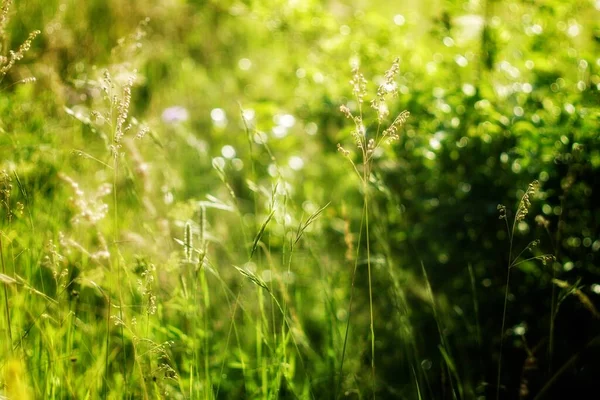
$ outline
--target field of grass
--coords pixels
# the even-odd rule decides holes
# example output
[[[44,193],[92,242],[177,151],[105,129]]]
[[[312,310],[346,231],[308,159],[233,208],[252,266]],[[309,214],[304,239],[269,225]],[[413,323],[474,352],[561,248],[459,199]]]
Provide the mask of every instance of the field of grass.
[[[0,1],[0,399],[548,399],[587,398],[600,389],[600,53],[600,2],[592,0],[433,0],[398,2],[358,0],[88,0]]]

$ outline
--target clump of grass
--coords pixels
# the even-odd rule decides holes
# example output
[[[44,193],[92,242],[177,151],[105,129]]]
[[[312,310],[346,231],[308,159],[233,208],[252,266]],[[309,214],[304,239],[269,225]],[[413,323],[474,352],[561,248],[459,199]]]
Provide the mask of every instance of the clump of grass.
[[[125,370],[129,357],[127,344],[132,342],[134,356],[137,351],[136,347],[139,342],[126,340],[131,336],[132,328],[128,328],[124,311],[128,294],[126,287],[132,292],[131,283],[125,278],[129,275],[124,265],[126,261],[121,251],[122,235],[121,229],[122,217],[119,211],[120,203],[119,189],[128,172],[125,161],[126,149],[133,153],[134,163],[142,167],[143,162],[134,145],[123,146],[130,141],[142,139],[150,130],[131,115],[132,91],[137,79],[137,70],[131,67],[134,53],[141,47],[140,41],[144,36],[142,32],[149,20],[144,20],[138,27],[136,33],[121,40],[113,53],[123,57],[130,56],[126,63],[113,65],[100,71],[102,75],[96,80],[90,80],[86,82],[95,94],[92,98],[92,111],[86,111],[81,107],[66,110],[67,114],[75,118],[87,126],[103,140],[106,150],[106,154],[98,154],[76,149],[74,153],[96,162],[103,169],[101,182],[95,195],[87,195],[72,178],[63,173],[58,174],[60,178],[72,187],[74,194],[71,200],[76,212],[74,222],[84,220],[94,228],[96,241],[100,246],[100,251],[89,253],[73,239],[68,239],[67,245],[74,246],[93,261],[106,260],[100,266],[107,267],[106,282],[102,281],[97,284],[98,289],[105,285],[102,292],[108,304],[107,312],[105,370],[103,393],[107,391],[106,383],[109,379],[109,357],[112,341],[109,321],[113,321],[120,332],[120,341],[124,384],[129,385],[128,381],[129,377]],[[148,288],[149,281],[145,283],[142,292],[148,317],[156,312],[156,297]],[[110,240],[106,240],[99,223],[107,216],[112,227]],[[113,195],[110,204],[105,203],[100,199],[109,194]],[[118,310],[116,315],[111,315],[113,307]],[[146,281],[153,273],[146,271]],[[146,386],[142,385],[142,389],[147,398]]]
[[[531,203],[540,187],[539,181],[535,180],[528,185],[518,204],[512,223],[509,223],[507,206],[502,205],[498,205],[499,219],[505,221],[507,231],[509,240],[509,250],[507,268],[507,273],[500,338],[500,348],[498,364],[498,368],[496,392],[496,398],[499,399],[500,393],[502,362],[502,358],[507,310],[510,282],[511,270],[521,264],[533,260],[539,260],[545,265],[554,261],[555,257],[549,254],[537,255],[525,258],[522,257],[526,251],[533,251],[541,242],[536,239],[532,241],[526,246],[515,256],[513,247],[514,245],[515,232],[520,222],[524,221],[529,213],[532,204]]]
[[[198,247],[194,247],[194,228],[191,221],[187,221],[184,226],[184,240],[175,239],[183,248],[184,257],[181,263],[180,279],[184,296],[188,301],[189,310],[202,311],[202,346],[194,342],[192,362],[189,375],[190,386],[189,391],[190,397],[194,397],[195,389],[194,382],[202,376],[204,380],[205,389],[203,398],[210,399],[216,397],[214,393],[214,385],[211,372],[210,357],[211,342],[210,337],[212,330],[210,326],[212,322],[209,316],[211,305],[210,289],[207,278],[207,272],[209,261],[207,257],[208,244],[206,238],[206,207],[201,204],[199,208],[198,233],[199,241]],[[194,335],[199,331],[197,320],[193,319],[192,323]],[[200,370],[204,370],[204,376],[200,375]],[[218,277],[218,273],[213,270],[214,274]],[[217,393],[220,388],[217,386]]]
[[[367,271],[368,279],[370,326],[372,391],[374,396],[376,391],[375,372],[375,337],[373,303],[372,275],[369,216],[369,184],[376,152],[384,142],[390,143],[399,139],[399,130],[405,123],[410,115],[409,111],[402,111],[386,126],[389,110],[388,102],[389,98],[397,96],[398,90],[395,78],[399,71],[399,59],[397,58],[392,64],[391,68],[385,72],[384,79],[377,89],[376,95],[370,102],[370,107],[376,112],[376,122],[373,132],[365,122],[363,106],[367,96],[367,81],[357,65],[353,69],[353,77],[350,83],[356,106],[354,111],[347,105],[340,105],[340,111],[354,123],[354,129],[350,132],[358,151],[361,164],[357,165],[351,152],[338,143],[337,147],[339,152],[350,162],[361,183],[363,198],[363,210],[358,241],[360,243],[364,226],[366,245]],[[354,291],[355,280],[358,264],[358,257],[356,257],[352,279],[352,284],[347,323],[340,365],[340,385],[342,380],[343,367],[347,343]],[[360,250],[357,244],[357,255]]]

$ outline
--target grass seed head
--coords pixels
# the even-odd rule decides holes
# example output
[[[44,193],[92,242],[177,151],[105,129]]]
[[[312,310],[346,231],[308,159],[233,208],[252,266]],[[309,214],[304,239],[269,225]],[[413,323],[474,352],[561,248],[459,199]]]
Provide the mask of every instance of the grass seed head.
[[[528,213],[531,206],[531,200],[535,194],[539,187],[539,181],[535,180],[531,183],[530,183],[520,202],[517,210],[516,219],[517,222],[524,220]]]
[[[187,222],[185,226],[184,239],[184,250],[185,258],[187,262],[191,262],[192,261],[193,253],[193,243],[192,228],[190,222]]]
[[[364,99],[366,95],[366,88],[367,82],[362,73],[361,74],[357,65],[353,69],[353,78],[350,82],[352,89],[354,95],[359,103],[363,103]]]
[[[39,30],[35,30],[30,33],[28,37],[21,45],[16,51],[10,50],[8,57],[3,57],[0,69],[0,78],[7,74],[9,70],[13,67],[16,62],[21,60],[30,48],[33,41],[41,32]],[[1,24],[0,28],[2,28]]]

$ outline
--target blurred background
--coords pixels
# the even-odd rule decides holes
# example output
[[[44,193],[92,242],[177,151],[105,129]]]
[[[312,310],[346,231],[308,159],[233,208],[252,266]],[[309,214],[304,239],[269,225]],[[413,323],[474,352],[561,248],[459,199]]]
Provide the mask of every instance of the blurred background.
[[[600,221],[600,2],[592,0],[348,1],[150,1],[16,1],[8,11],[9,22],[2,37],[2,54],[19,47],[34,29],[42,31],[26,54],[0,81],[0,167],[12,178],[12,205],[25,205],[21,214],[4,206],[1,216],[8,276],[21,276],[27,284],[55,301],[26,296],[24,287],[10,289],[7,303],[26,311],[12,319],[12,343],[18,343],[35,398],[111,397],[143,398],[142,393],[170,398],[373,398],[488,398],[583,398],[599,389]],[[357,65],[366,79],[369,100],[398,56],[397,96],[387,102],[392,119],[405,109],[412,114],[395,141],[374,151],[370,190],[370,255],[374,321],[375,375],[372,379],[369,293],[361,182],[335,145],[354,150],[351,123],[338,108],[343,105],[359,110],[349,82]],[[193,309],[177,276],[184,275],[180,261],[186,220],[198,239],[206,229],[207,258],[218,275],[207,277],[212,302],[201,313],[211,326],[195,330]],[[110,132],[99,114],[114,111],[103,90],[107,70],[116,88],[124,87],[135,69],[128,119],[133,126],[123,142],[120,174],[113,180]],[[108,182],[114,192],[105,198],[109,216],[103,214],[101,193],[87,200],[100,205],[93,225],[78,224],[70,178],[89,195]],[[296,345],[280,342],[281,313],[273,299],[289,305]],[[104,326],[111,300],[122,305],[120,317],[132,333]],[[306,218],[329,203],[292,251],[289,238]],[[139,311],[149,289],[136,290],[138,279],[144,282],[151,271],[155,313]],[[540,182],[525,218],[514,219],[524,193],[533,180]],[[138,349],[140,338],[173,344],[154,357]],[[268,294],[241,275],[232,266],[248,268],[270,286]],[[93,256],[104,248],[112,264],[119,258],[124,274],[115,279],[106,261]],[[376,131],[377,115],[364,104],[366,132]],[[205,378],[192,367],[196,350],[207,358]],[[48,243],[55,243],[60,261],[47,264]],[[65,318],[40,323],[48,307]],[[116,364],[126,350],[138,351],[135,361]],[[48,342],[48,337],[70,338],[64,346]],[[506,206],[507,220],[500,219],[499,204]],[[239,302],[245,316],[232,317]],[[359,151],[348,156],[360,167]],[[248,253],[260,241],[259,257]],[[124,296],[114,282],[126,282]],[[230,328],[236,318],[237,343]],[[113,371],[101,366],[110,358]],[[66,274],[63,292],[58,276]],[[36,83],[20,83],[33,76]]]

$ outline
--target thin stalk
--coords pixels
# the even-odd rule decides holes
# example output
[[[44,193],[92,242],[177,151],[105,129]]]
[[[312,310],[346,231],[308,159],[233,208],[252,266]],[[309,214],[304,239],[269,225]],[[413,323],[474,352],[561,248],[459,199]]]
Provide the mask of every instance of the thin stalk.
[[[283,316],[281,324],[281,337],[282,341],[281,346],[281,365],[285,365],[287,362],[287,356],[286,347],[287,343],[286,336],[286,321],[288,310],[288,302],[289,296],[287,279],[285,279],[282,286],[279,280],[282,294],[283,310]],[[288,231],[288,227],[286,223],[287,207],[287,203],[288,199],[287,195],[287,191],[285,191],[283,202],[283,213],[284,217],[282,222],[283,226],[282,251],[282,265],[286,265],[286,239]],[[291,267],[294,247],[293,242],[290,238],[290,248],[287,263],[287,272],[289,277]],[[275,326],[276,322],[275,317],[275,306],[271,305],[272,313],[274,344],[277,346],[277,330]],[[279,368],[274,384],[276,385],[274,393],[278,397],[281,378],[281,368]],[[270,268],[277,274],[276,268],[274,264],[270,263]],[[271,280],[271,289],[274,298],[274,292],[273,290],[274,280]]]
[[[546,256],[533,256],[535,257],[531,257],[522,260],[513,264],[512,267],[513,268],[523,263],[534,260],[544,260],[544,257]]]
[[[5,309],[5,313],[9,343],[10,351],[13,352],[12,339],[11,322],[9,305],[8,298],[8,289],[7,287],[8,283],[4,283],[3,286],[4,291]],[[0,259],[2,267],[2,273],[6,276],[6,270],[3,251],[2,236],[0,232]]]
[[[123,312],[123,299],[121,281],[121,273],[120,252],[118,247],[119,239],[119,228],[118,209],[117,186],[119,170],[119,153],[114,154],[113,167],[113,194],[114,212],[113,216],[114,230],[114,244],[116,252],[117,285],[119,297],[119,317],[121,321],[124,321]],[[120,324],[120,330],[123,360],[123,378],[125,382],[125,386],[127,386],[127,374],[126,372],[127,358],[124,334],[124,329],[123,324]],[[115,152],[119,152],[117,148],[115,148]]]
[[[195,363],[192,363],[190,366],[190,376],[189,393],[189,397],[190,399],[193,398],[193,394],[194,378],[194,369]]]
[[[497,384],[496,395],[496,399],[498,400],[500,395],[501,370],[502,359],[503,345],[503,341],[505,325],[506,316],[507,308],[507,303],[509,287],[510,277],[510,267],[507,273],[507,278],[506,282],[504,302],[502,323],[501,327],[500,344],[500,351],[498,365]]]
[[[141,364],[140,359],[137,355],[136,352],[135,345],[134,347],[134,355],[135,365],[137,366],[140,376],[140,380],[142,388],[144,400],[149,400],[149,397],[147,388],[144,375],[144,371]]]
[[[200,357],[199,353],[200,351],[198,341],[195,339],[198,331],[198,318],[194,316],[194,317],[190,323],[191,327],[191,331],[194,338],[192,346],[193,349],[192,354],[192,361],[190,367],[190,393],[193,393],[194,383],[193,372],[197,373],[196,374],[199,381],[201,377],[200,372],[201,367],[199,359]],[[188,312],[192,313],[198,303],[198,293],[197,274],[192,272],[186,274],[190,281],[192,295],[187,298],[186,304],[188,308]],[[191,229],[190,231],[190,236],[186,236],[186,240],[189,238],[191,244]],[[200,398],[200,396],[192,397],[189,398]]]
[[[107,313],[106,324],[106,342],[105,365],[105,375],[103,381],[102,398],[107,398],[108,394],[109,365],[110,341],[110,328],[111,306],[112,306],[110,297],[108,297]]]
[[[556,285],[552,284],[551,302],[550,325],[548,352],[548,374],[551,374],[552,370],[553,353],[554,343],[555,316],[557,308]],[[554,260],[558,259],[559,244],[561,239],[561,232],[560,232],[563,215],[565,213],[561,213],[557,224],[555,241],[552,244],[552,239],[550,233],[546,227],[547,232],[554,249]],[[556,278],[556,260],[552,264],[552,276],[553,282]],[[561,209],[564,209],[564,204],[565,194],[561,198]]]
[[[204,309],[204,316],[203,320],[204,332],[204,364],[206,384],[207,389],[206,394],[206,399],[211,399],[212,388],[212,384],[210,374],[209,354],[210,344],[208,332],[208,322],[209,318],[208,313],[210,306],[210,300],[206,278],[205,268],[202,262],[201,269],[201,285],[203,293]]]
[[[458,387],[460,398],[463,398],[462,387],[461,381],[451,356],[449,343],[442,327],[437,310],[436,303],[432,288],[423,261],[421,261],[421,267],[432,306],[433,315],[437,327],[440,340],[440,345],[439,347],[446,365],[446,369],[448,374],[448,379],[454,400],[457,399],[455,385],[452,378],[454,378]]]
[[[477,341],[480,351],[481,347],[482,340],[480,324],[479,319],[479,307],[476,288],[476,283],[475,276],[472,265],[469,262],[468,269],[470,277],[471,288],[473,293],[473,303],[475,315],[476,323],[476,327]]]
[[[340,393],[342,388],[343,374],[343,368],[345,357],[348,339],[349,329],[352,312],[353,301],[354,297],[355,289],[355,279],[357,274],[358,264],[358,259],[361,247],[357,246],[356,251],[356,255],[352,277],[350,298],[348,308],[348,314],[347,318],[345,331],[340,364],[339,374],[338,393]],[[363,217],[361,217],[361,223],[359,231],[359,235],[357,241],[359,244],[361,239],[363,230],[364,216],[366,210],[363,204]],[[337,398],[337,394],[336,393],[334,397]]]
[[[229,296],[234,294],[232,293],[223,280],[219,280],[221,284],[231,311],[231,322],[229,326],[226,342],[224,354],[227,354],[231,337],[233,331],[237,342],[239,354],[243,354],[241,347],[241,344],[237,328],[235,322],[235,317],[242,289],[244,284],[242,284],[236,296],[232,307]],[[224,369],[225,365],[226,357],[223,357],[221,364],[218,383],[216,391],[215,398],[219,398],[219,393]],[[243,355],[240,359],[241,367],[243,376],[244,390],[246,390],[246,368]]]
[[[508,296],[509,292],[510,274],[511,268],[513,262],[512,260],[513,242],[515,227],[517,222],[517,218],[518,212],[517,212],[513,221],[512,228],[510,230],[509,239],[510,243],[509,248],[509,253],[507,271],[507,275],[505,291],[503,311],[500,339],[500,351],[498,365],[497,381],[496,390],[496,400],[499,400],[500,394],[501,371],[502,361],[503,343],[506,319],[507,309]],[[505,220],[508,230],[508,222],[505,216]]]
[[[373,398],[375,398],[375,343],[374,320],[373,306],[372,283],[371,267],[370,248],[369,216],[368,195],[368,171],[367,173],[368,166],[365,164],[364,181],[363,179],[364,194],[365,216],[366,245],[367,251],[368,286],[369,290],[370,325],[371,339],[371,362],[372,384]]]
[[[257,290],[259,312],[261,316],[261,321],[257,321],[256,326],[256,339],[257,363],[260,367],[261,374],[260,375],[260,385],[262,397],[266,399],[268,396],[268,374],[266,362],[266,358],[263,357],[263,342],[264,340],[263,335],[262,326],[267,320],[265,315],[263,295],[263,290],[260,286]],[[265,323],[268,325],[268,322]]]

